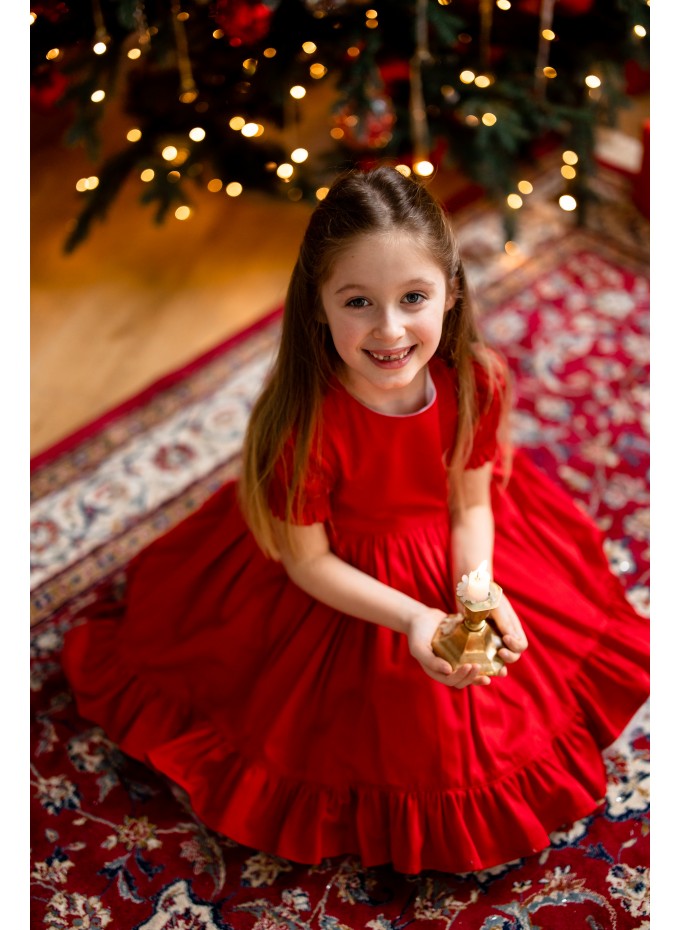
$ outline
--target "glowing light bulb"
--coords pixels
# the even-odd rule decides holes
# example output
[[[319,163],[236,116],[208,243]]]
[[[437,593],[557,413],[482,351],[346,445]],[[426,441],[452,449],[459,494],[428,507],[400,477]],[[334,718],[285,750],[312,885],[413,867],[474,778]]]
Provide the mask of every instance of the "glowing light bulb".
[[[151,181],[155,177],[155,173],[153,169],[148,168],[141,171],[140,178],[143,182],[147,183]]]
[[[347,48],[347,55],[352,58],[358,57],[360,54],[360,49],[354,46]]]
[[[479,119],[476,115],[472,114],[468,114],[465,118],[465,124],[472,126],[477,126],[479,123]]]
[[[394,167],[398,171],[405,177],[409,177],[411,174],[411,168],[407,165],[403,164],[399,164]]]
[[[641,38],[646,37],[647,33],[646,29],[641,25],[636,25],[632,28],[635,35]]]
[[[328,70],[323,64],[319,63],[315,63],[310,66],[309,72],[311,77],[315,79],[319,79],[325,76]]]
[[[378,28],[378,20],[376,19],[367,19],[365,23],[365,26],[370,29],[373,29]]]
[[[562,158],[565,164],[569,165],[573,165],[577,164],[579,159],[577,154],[573,151],[567,150],[562,153]]]
[[[561,173],[564,178],[570,180],[576,177],[576,170],[569,165],[563,165],[561,168]]]
[[[80,178],[76,183],[76,190],[80,192],[84,192],[88,189],[88,185],[87,178]]]
[[[499,9],[506,11],[511,8],[511,3],[507,0],[496,0],[496,4]]]
[[[263,51],[264,58],[265,57],[269,59],[272,58],[277,54],[277,50],[271,47],[267,48]]]
[[[323,200],[327,195],[329,191],[329,187],[321,187],[316,190],[315,195],[318,200]]]
[[[294,166],[288,163],[283,163],[278,166],[276,172],[277,176],[283,180],[287,180],[292,176],[294,172]]]
[[[162,149],[161,154],[163,158],[168,161],[172,161],[177,157],[178,151],[176,147],[171,145],[168,145]]]
[[[524,180],[520,180],[517,185],[520,192],[524,194],[530,194],[533,190],[533,186],[530,181]]]
[[[557,72],[555,68],[551,66],[547,66],[543,68],[543,73],[545,77],[549,79],[553,79],[557,76]]]
[[[214,178],[209,181],[207,185],[207,189],[211,192],[219,192],[222,188],[223,184],[222,180],[218,178]]]
[[[557,37],[553,30],[549,29],[544,29],[541,34],[543,38],[548,41],[552,41]]]
[[[241,130],[242,135],[249,138],[258,135],[258,124],[253,122],[249,122],[244,124]]]
[[[518,194],[512,193],[507,196],[507,205],[513,209],[518,209],[522,207],[523,201],[521,197]]]
[[[291,154],[291,160],[296,163],[302,163],[307,159],[309,154],[307,150],[303,148],[296,148]]]
[[[92,102],[98,103],[105,99],[105,90],[99,89],[92,93],[90,98]]]
[[[339,127],[335,127],[330,130],[330,135],[333,139],[338,140],[342,139],[345,134],[343,129]]]
[[[470,70],[465,70],[460,73],[459,78],[462,83],[467,84],[472,83],[475,79],[475,73]]]
[[[141,50],[135,47],[128,50],[127,57],[132,60],[135,60],[141,57]]]
[[[214,39],[219,39],[224,37],[224,33],[220,28],[213,30],[212,35]]]
[[[488,112],[484,113],[481,119],[483,124],[487,126],[493,126],[497,121],[497,117],[492,113]]]
[[[378,15],[377,11],[374,9],[368,9],[365,14],[367,19],[377,19]]]
[[[230,119],[229,124],[230,128],[236,131],[239,131],[245,126],[246,122],[244,118],[240,116],[235,116]]]
[[[434,171],[434,167],[432,163],[427,160],[420,160],[413,165],[413,171],[420,176],[425,177],[432,175]]]
[[[296,99],[302,99],[306,94],[306,89],[300,85],[296,85],[291,87],[289,92],[292,97]]]
[[[559,206],[564,210],[568,212],[572,211],[576,209],[577,203],[574,197],[570,195],[562,195],[559,199]]]
[[[482,75],[475,76],[474,81],[475,85],[481,88],[485,88],[489,86],[492,82],[490,78],[486,75]]]
[[[204,129],[200,127],[195,127],[190,130],[189,134],[189,138],[193,141],[198,142],[204,139],[206,134]]]
[[[100,55],[104,54],[107,50],[107,45],[103,42],[99,41],[93,46],[93,50],[95,54]]]
[[[600,86],[601,82],[600,78],[595,75],[591,74],[585,77],[585,83],[588,87],[592,88],[596,88]]]
[[[181,221],[188,219],[191,214],[190,208],[186,205],[182,205],[176,209],[174,214],[177,219]]]
[[[30,23],[31,25],[36,21],[37,17],[37,15],[33,12],[31,10],[30,15]]]
[[[126,136],[127,140],[131,142],[137,142],[142,136],[142,132],[138,128],[134,128],[129,130]]]
[[[311,41],[307,41],[302,44],[302,48],[305,53],[311,55],[318,49],[315,43]]]
[[[60,49],[54,48],[49,50],[46,54],[46,59],[50,60],[54,60],[59,57],[60,53]]]
[[[167,174],[167,178],[170,183],[178,183],[181,178],[181,173],[176,170],[172,170]]]
[[[225,188],[225,192],[228,196],[232,197],[236,197],[240,195],[243,191],[243,187],[240,182],[233,181],[228,184]]]

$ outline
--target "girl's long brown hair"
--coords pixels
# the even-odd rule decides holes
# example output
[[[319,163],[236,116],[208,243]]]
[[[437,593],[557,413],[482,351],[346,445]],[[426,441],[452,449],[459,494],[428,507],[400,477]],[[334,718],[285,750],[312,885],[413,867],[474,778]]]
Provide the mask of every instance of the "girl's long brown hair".
[[[340,372],[342,365],[325,322],[320,294],[321,287],[331,274],[333,263],[354,238],[372,233],[395,231],[412,234],[415,246],[425,248],[442,270],[456,300],[445,316],[441,338],[436,354],[458,372],[458,425],[450,471],[453,502],[459,500],[463,469],[472,448],[475,425],[479,415],[473,360],[481,363],[487,374],[490,387],[487,404],[495,388],[504,400],[500,431],[506,431],[508,383],[500,357],[485,348],[476,327],[458,246],[444,212],[420,182],[403,176],[397,169],[382,166],[368,171],[352,170],[340,175],[312,214],[300,248],[285,299],[280,347],[272,370],[252,412],[244,441],[242,474],[239,483],[239,498],[244,515],[262,550],[273,559],[279,557],[269,499],[270,483],[288,437],[296,435],[292,471],[288,477],[287,520],[294,518],[293,504],[297,489],[302,486],[313,437],[319,425],[322,399],[332,377]]]

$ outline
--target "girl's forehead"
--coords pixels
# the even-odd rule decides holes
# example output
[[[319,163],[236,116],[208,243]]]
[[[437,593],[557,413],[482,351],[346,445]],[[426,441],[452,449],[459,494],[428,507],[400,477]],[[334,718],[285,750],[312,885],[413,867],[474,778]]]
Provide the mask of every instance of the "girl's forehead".
[[[365,233],[352,238],[340,247],[330,264],[328,278],[343,274],[358,266],[362,268],[368,273],[377,273],[388,270],[398,271],[423,267],[436,270],[445,276],[445,272],[428,247],[423,237],[413,233],[400,230]]]

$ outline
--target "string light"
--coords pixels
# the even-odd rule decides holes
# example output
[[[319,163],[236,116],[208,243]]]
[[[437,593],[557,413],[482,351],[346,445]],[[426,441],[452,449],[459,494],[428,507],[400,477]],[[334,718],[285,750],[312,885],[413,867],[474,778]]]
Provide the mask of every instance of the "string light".
[[[167,178],[170,183],[178,183],[181,178],[181,174],[178,170],[173,170],[167,173]]]
[[[544,39],[548,41],[552,41],[557,37],[553,30],[549,29],[544,29],[541,34]]]
[[[175,216],[178,220],[183,221],[189,218],[191,211],[189,207],[184,205],[178,207],[175,211]]]
[[[512,193],[507,196],[507,203],[509,207],[516,210],[521,208],[523,204],[522,198],[518,194]]]
[[[572,211],[577,207],[577,203],[574,197],[570,195],[564,195],[560,196],[559,201],[559,206],[564,210],[568,212]]]
[[[311,41],[307,41],[302,44],[302,49],[306,54],[311,55],[318,49],[315,43]]]
[[[291,160],[296,163],[302,163],[307,159],[309,154],[307,150],[303,148],[296,148],[291,154]]]
[[[97,103],[101,102],[105,97],[105,90],[100,89],[93,92],[90,98],[92,102]]]
[[[561,173],[564,178],[570,180],[576,177],[576,170],[569,165],[563,165],[561,168]]]
[[[196,142],[200,142],[205,138],[206,134],[204,129],[200,127],[194,127],[189,133],[189,137],[192,141]]]
[[[271,47],[267,48],[263,51],[264,58],[265,57],[269,59],[275,57],[277,53],[277,50]]]
[[[646,29],[641,25],[636,25],[632,28],[635,35],[641,38],[646,37],[647,33]]]
[[[127,55],[128,59],[134,60],[138,59],[141,55],[141,49],[135,47],[128,50]]]
[[[243,187],[241,183],[234,181],[226,185],[225,192],[228,196],[232,197],[236,197],[240,195],[243,191]]]
[[[328,69],[324,65],[320,63],[315,63],[310,66],[309,72],[312,78],[316,79],[320,79],[326,75]]]
[[[242,68],[247,74],[252,75],[256,73],[257,67],[257,60],[253,58],[249,58],[244,60],[242,64]]]
[[[412,173],[410,167],[404,164],[399,164],[394,167],[399,172],[405,177],[409,177]]]
[[[347,55],[352,58],[357,58],[360,54],[360,49],[355,46],[347,48]]]
[[[246,123],[245,119],[240,116],[234,116],[229,120],[229,125],[233,130],[238,131],[242,130]]]
[[[486,75],[482,74],[475,77],[474,80],[475,85],[481,88],[485,88],[489,86],[492,82],[491,78]]]
[[[459,74],[459,78],[462,83],[467,84],[472,83],[475,79],[475,75],[473,71],[469,70],[465,70]]]
[[[543,68],[543,73],[545,77],[549,79],[553,79],[557,76],[557,72],[555,68],[551,66],[547,66]]]
[[[142,136],[142,132],[138,128],[134,128],[129,130],[126,136],[127,140],[131,142],[137,142]]]
[[[482,123],[487,126],[492,126],[497,122],[497,118],[492,112],[484,113],[481,119]]]
[[[600,78],[592,74],[588,74],[585,79],[585,84],[590,88],[596,88],[600,87],[601,83]]]
[[[60,53],[60,49],[54,48],[48,51],[45,56],[47,60],[54,60],[59,57]]]
[[[178,149],[174,146],[170,145],[163,148],[161,154],[164,160],[172,161],[176,158],[178,154]]]
[[[472,114],[468,114],[465,118],[465,123],[471,126],[475,126],[479,125],[479,119],[476,115]]]
[[[520,180],[517,185],[520,192],[524,194],[530,194],[533,190],[533,186],[530,181],[524,180]]]
[[[277,167],[276,172],[277,176],[283,180],[287,180],[291,178],[294,172],[294,166],[288,163],[282,163]]]
[[[315,195],[318,200],[323,200],[327,195],[329,191],[329,187],[321,187],[316,190]]]
[[[37,15],[33,12],[31,10],[30,15],[30,23],[31,25],[36,21],[37,17]]]
[[[79,192],[83,192],[87,190],[94,190],[99,184],[99,178],[96,176],[91,176],[87,178],[83,178],[79,179],[76,183],[76,188]]]
[[[564,163],[568,165],[573,165],[577,164],[579,159],[577,154],[571,150],[567,150],[562,153],[562,158]]]
[[[295,85],[291,87],[289,92],[292,97],[296,99],[302,99],[306,94],[306,89],[300,85]]]
[[[367,19],[377,19],[378,15],[377,11],[374,9],[368,9],[365,14]]]
[[[224,36],[224,32],[220,29],[219,28],[214,30],[212,34],[213,38],[218,39],[223,38]]]
[[[428,177],[434,173],[434,167],[432,163],[426,160],[420,160],[413,165],[413,171],[420,176],[424,177]]]
[[[150,182],[155,177],[155,173],[153,169],[147,168],[142,171],[140,175],[141,180],[146,183]]]
[[[342,139],[345,134],[343,129],[339,127],[335,127],[330,130],[330,135],[333,139],[338,140]]]
[[[365,26],[370,29],[373,29],[378,28],[378,20],[376,19],[367,19],[365,23]]]
[[[242,135],[249,138],[256,136],[258,133],[258,124],[253,122],[248,122],[243,125],[241,129]]]
[[[103,42],[99,41],[93,46],[93,50],[95,54],[100,55],[104,54],[107,50],[107,45]]]
[[[222,180],[218,178],[214,178],[209,181],[207,185],[207,189],[211,192],[219,192],[222,188],[223,184]]]
[[[511,3],[507,0],[496,0],[496,4],[499,9],[506,11],[511,8]]]

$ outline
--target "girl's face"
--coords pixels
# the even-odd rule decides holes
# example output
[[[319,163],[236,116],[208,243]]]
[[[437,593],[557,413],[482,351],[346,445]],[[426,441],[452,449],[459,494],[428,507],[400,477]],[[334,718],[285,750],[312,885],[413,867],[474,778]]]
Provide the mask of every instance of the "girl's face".
[[[388,414],[402,414],[414,412],[424,405],[426,394],[426,367],[439,345],[444,315],[453,304],[453,297],[444,272],[410,236],[397,232],[388,234],[371,234],[354,239],[336,260],[329,277],[321,287],[322,305],[335,347],[345,366],[341,378],[350,392],[369,407]]]

